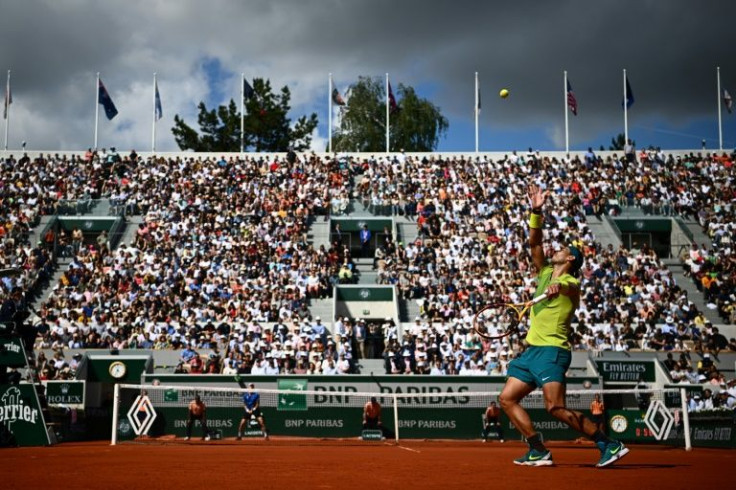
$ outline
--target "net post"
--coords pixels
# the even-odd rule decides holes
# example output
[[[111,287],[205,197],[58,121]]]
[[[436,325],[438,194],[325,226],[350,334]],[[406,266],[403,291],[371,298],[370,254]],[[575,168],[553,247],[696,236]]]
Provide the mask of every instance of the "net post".
[[[116,383],[114,386],[113,411],[112,416],[112,422],[111,445],[117,445],[117,429],[119,413],[120,395],[120,384]]]
[[[392,393],[393,409],[394,415],[395,437],[395,441],[398,445],[400,439],[399,432],[399,427],[398,406],[397,395]]]
[[[687,408],[687,401],[686,392],[685,388],[680,388],[680,393],[682,414],[684,427],[685,449],[687,452],[692,450],[690,430],[689,415]]]

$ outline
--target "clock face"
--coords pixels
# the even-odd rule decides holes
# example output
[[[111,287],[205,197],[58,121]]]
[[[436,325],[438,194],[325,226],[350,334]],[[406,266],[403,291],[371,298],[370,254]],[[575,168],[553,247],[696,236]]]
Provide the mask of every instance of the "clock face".
[[[114,378],[119,379],[125,376],[127,369],[124,363],[120,361],[116,361],[111,363],[109,367],[109,371],[110,375]]]
[[[612,430],[618,433],[623,433],[627,429],[628,425],[628,421],[624,416],[620,415],[615,415],[617,416],[612,417],[610,421],[610,426]]]

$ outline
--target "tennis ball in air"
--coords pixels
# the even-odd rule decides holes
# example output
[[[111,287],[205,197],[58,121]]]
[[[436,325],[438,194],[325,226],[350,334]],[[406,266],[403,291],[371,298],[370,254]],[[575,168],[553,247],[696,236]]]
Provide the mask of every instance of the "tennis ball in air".
[[[509,90],[505,88],[504,88],[500,90],[499,95],[502,98],[507,98],[509,95]]]

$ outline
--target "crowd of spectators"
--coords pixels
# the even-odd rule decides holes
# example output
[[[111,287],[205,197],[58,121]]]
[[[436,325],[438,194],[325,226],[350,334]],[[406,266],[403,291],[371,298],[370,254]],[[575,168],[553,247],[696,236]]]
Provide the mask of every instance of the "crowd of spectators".
[[[240,159],[140,159],[134,154],[122,157],[114,151],[101,154],[90,152],[82,159],[70,163],[81,180],[93,182],[84,198],[107,198],[126,213],[143,217],[134,240],[111,250],[105,232],[91,240],[76,228],[69,237],[63,229],[57,230],[58,253],[72,260],[40,308],[37,347],[54,349],[75,348],[213,349],[216,353],[205,369],[254,372],[273,363],[282,364],[290,347],[308,347],[310,372],[353,372],[355,364],[349,350],[324,336],[298,343],[285,337],[312,332],[308,298],[325,298],[340,279],[341,269],[352,265],[348,248],[315,249],[306,239],[308,224],[315,214],[326,216],[331,195],[346,191],[351,172],[339,164],[312,156],[305,160],[252,158]],[[302,354],[295,350],[294,364],[283,362],[283,372],[301,371]],[[36,168],[46,168],[57,161],[41,159]],[[335,366],[328,365],[332,356]],[[195,360],[194,371],[200,370]],[[82,196],[65,195],[69,199]]]
[[[732,245],[736,228],[736,217],[733,206],[730,202],[728,206],[719,206],[719,213],[704,214],[700,222],[711,241],[711,246],[699,245],[694,243],[689,251],[683,254],[682,258],[687,275],[691,277],[706,299],[708,308],[716,311],[723,322],[732,324],[736,323],[736,262],[734,250]]]
[[[596,156],[591,150],[581,158],[559,160],[531,151],[494,161],[486,157],[412,157],[401,153],[390,157],[360,158],[345,155],[331,160],[312,154],[272,157],[216,158],[186,157],[141,159],[138,155],[88,152],[83,158],[46,157],[3,161],[3,209],[12,228],[27,231],[38,215],[54,213],[64,200],[108,198],[128,214],[144,217],[134,240],[111,250],[105,238],[88,241],[59,235],[61,250],[72,262],[40,309],[39,348],[85,348],[214,349],[214,357],[195,362],[194,371],[330,373],[346,366],[351,373],[358,357],[384,357],[387,373],[505,374],[506,365],[523,347],[520,335],[495,343],[481,342],[469,326],[477,307],[493,298],[513,302],[529,299],[535,290],[527,244],[525,185],[532,180],[551,191],[551,201],[545,210],[545,243],[549,251],[572,242],[584,251],[586,264],[581,273],[583,299],[571,341],[574,348],[592,351],[642,349],[673,351],[731,349],[682,290],[654,251],[645,245],[615,249],[597,244],[586,221],[592,216],[618,213],[622,207],[638,206],[646,213],[697,219],[712,238],[712,249],[699,248],[687,257],[688,272],[704,286],[704,293],[727,322],[733,320],[734,262],[731,241],[733,230],[733,170],[729,157],[694,155],[674,158],[656,150],[641,152],[636,159]],[[353,279],[351,250],[338,243],[317,249],[306,239],[310,221],[346,211],[355,200],[379,214],[404,215],[416,222],[418,238],[404,243],[401,237],[383,237],[375,255],[379,283],[396,285],[401,298],[420,302],[420,315],[412,326],[401,332],[392,322],[363,324],[357,319],[339,319],[328,337],[313,333],[315,322],[308,309],[308,298],[330,296],[333,285]],[[35,256],[28,246],[21,262],[16,248],[3,247],[2,262],[14,266]],[[42,265],[48,263],[48,252],[41,242]],[[193,369],[183,359],[181,369]]]
[[[41,216],[52,211],[61,196],[60,189],[64,185],[50,173],[50,168],[36,161],[31,162],[30,157],[24,156],[17,161],[10,158],[0,161],[0,321],[3,325],[3,331],[11,331],[16,328],[16,324],[24,320],[25,296],[27,292],[33,292],[50,278],[53,266],[50,250],[42,242],[30,243],[30,232],[39,222]]]
[[[432,366],[439,360],[446,371],[459,370],[471,357],[469,365],[481,364],[479,371],[490,372],[497,368],[489,353],[499,355],[473,337],[469,324],[478,304],[497,301],[518,302],[529,299],[535,288],[530,272],[531,260],[525,249],[527,205],[524,185],[531,179],[550,190],[553,202],[547,207],[545,242],[550,250],[572,242],[585,251],[586,265],[581,272],[583,300],[577,315],[577,327],[571,340],[573,348],[594,351],[639,349],[716,351],[730,348],[707,324],[704,316],[676,283],[654,250],[645,244],[628,249],[601,248],[586,223],[588,216],[620,212],[622,207],[639,206],[646,214],[676,215],[690,220],[731,209],[731,160],[697,155],[673,158],[656,151],[642,152],[637,159],[599,158],[590,150],[583,159],[559,161],[530,152],[524,156],[513,154],[498,162],[482,157],[444,159],[405,157],[377,159],[369,164],[358,188],[363,201],[392,213],[416,217],[418,239],[405,244],[387,239],[376,252],[379,283],[396,284],[403,298],[420,302],[422,315],[419,321],[428,320],[426,334],[405,347],[405,341],[390,344],[386,371],[393,372],[409,370],[404,354],[418,352],[417,344],[424,344]],[[463,363],[447,362],[437,354],[442,339],[454,347],[467,344],[461,357]],[[496,348],[514,355],[521,347],[517,337]],[[424,372],[432,367],[410,357],[413,372]],[[730,248],[720,262],[733,262]],[[732,285],[733,272],[722,268]],[[723,290],[733,294],[733,286]],[[440,330],[433,325],[442,322]]]

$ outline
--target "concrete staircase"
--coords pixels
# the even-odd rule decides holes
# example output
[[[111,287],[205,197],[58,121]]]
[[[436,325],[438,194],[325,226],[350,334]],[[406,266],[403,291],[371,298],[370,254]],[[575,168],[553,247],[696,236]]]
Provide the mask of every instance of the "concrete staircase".
[[[127,219],[125,228],[120,239],[117,243],[117,247],[125,242],[126,246],[131,244],[135,242],[138,225],[144,222],[144,218],[141,216],[128,216]]]
[[[309,301],[309,308],[313,318],[319,316],[324,324],[326,325],[329,331],[332,331],[332,324],[334,320],[333,315],[333,306],[334,302],[333,298],[317,299],[319,298],[311,298]]]
[[[672,273],[672,275],[679,287],[687,292],[688,299],[693,302],[698,309],[703,312],[706,318],[714,324],[718,324],[722,322],[716,310],[711,310],[707,308],[705,299],[703,295],[698,289],[692,278],[685,276],[683,266],[679,258],[672,258],[670,259],[663,259],[663,262]]]
[[[330,221],[323,221],[321,217],[316,217],[314,221],[311,223],[307,232],[307,239],[313,246],[317,251],[323,244],[326,250],[330,245]]]
[[[685,219],[677,217],[676,220],[689,236],[690,240],[695,243],[700,247],[704,244],[709,250],[712,245],[712,243],[709,237],[703,232],[702,228],[698,222],[692,218]]]
[[[41,305],[48,297],[55,286],[59,284],[60,279],[67,270],[69,265],[72,261],[72,259],[67,257],[59,257],[56,261],[56,267],[45,288],[39,292],[33,299],[30,306],[36,311],[39,311]]]
[[[610,245],[616,250],[622,244],[615,227],[608,216],[604,216],[600,219],[593,215],[585,217],[587,224],[594,236],[596,241],[600,242],[604,249]]]
[[[43,240],[42,234],[47,225],[56,217],[54,216],[42,216],[38,225],[33,228],[29,233],[28,237],[29,239],[29,243],[34,247],[38,242]]]
[[[356,268],[357,283],[363,285],[373,285],[377,283],[377,271],[373,270],[373,265],[374,259],[370,258],[357,258],[353,260]]]
[[[406,299],[399,299],[399,322],[413,324],[416,317],[420,316],[420,307],[416,299],[404,300]]]
[[[397,233],[397,241],[406,244],[415,240],[418,234],[417,231],[417,225],[415,221],[412,221],[402,216],[394,217],[396,223]]]

